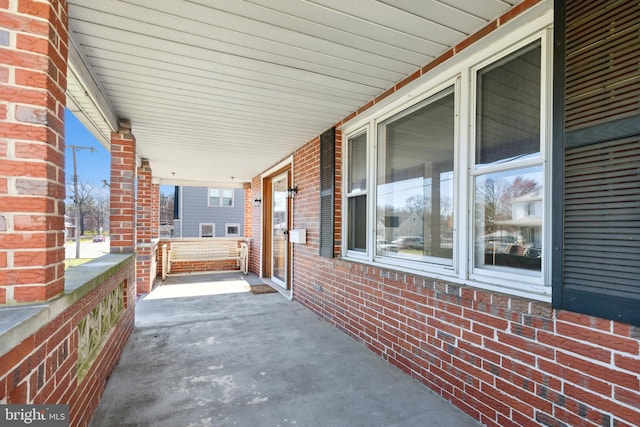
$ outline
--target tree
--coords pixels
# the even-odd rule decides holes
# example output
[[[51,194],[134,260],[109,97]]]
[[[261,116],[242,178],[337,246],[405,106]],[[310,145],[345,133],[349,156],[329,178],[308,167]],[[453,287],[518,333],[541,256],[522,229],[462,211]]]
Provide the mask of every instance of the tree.
[[[485,234],[489,234],[495,231],[494,226],[495,228],[496,213],[498,209],[499,191],[497,187],[499,185],[494,178],[489,178],[484,181],[484,186],[479,186],[477,189],[478,194],[477,195],[478,200],[482,200],[485,204],[476,203],[476,217],[480,218],[484,217],[484,230]]]
[[[95,202],[93,210],[96,222],[96,226],[99,233],[100,230],[107,230],[109,227],[110,209],[110,202],[109,189],[102,188],[100,191],[98,191],[95,197]]]
[[[174,192],[160,192],[160,224],[167,225],[165,224],[171,225],[173,224],[174,216]]]
[[[534,179],[530,179],[517,176],[510,182],[504,179],[499,179],[487,178],[484,182],[484,186],[478,186],[478,200],[482,200],[484,204],[476,204],[476,208],[481,210],[476,213],[478,218],[484,217],[484,231],[487,235],[496,231],[496,221],[510,219],[512,215],[512,204],[513,200],[523,196],[541,190],[541,185]]]
[[[84,235],[85,231],[85,222],[87,217],[91,216],[91,212],[95,210],[96,201],[94,197],[96,193],[94,184],[78,180],[78,191],[77,195],[74,195],[74,188],[73,183],[68,183],[69,187],[67,191],[67,194],[71,195],[71,203],[66,205],[67,212],[79,221],[80,227],[80,235]],[[79,206],[79,212],[76,212],[76,206]],[[77,196],[77,200],[73,198]]]

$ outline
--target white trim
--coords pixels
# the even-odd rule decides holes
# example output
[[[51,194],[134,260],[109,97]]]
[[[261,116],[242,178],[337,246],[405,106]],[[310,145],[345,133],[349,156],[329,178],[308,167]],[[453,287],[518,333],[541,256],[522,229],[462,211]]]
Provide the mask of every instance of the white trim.
[[[542,114],[542,122],[544,126],[541,130],[541,146],[543,161],[543,177],[544,181],[543,204],[543,215],[545,227],[543,229],[543,245],[548,249],[543,252],[542,265],[542,276],[543,282],[550,290],[552,283],[552,255],[553,251],[552,244],[552,223],[553,219],[552,210],[552,163],[553,119],[553,43],[554,37],[552,28],[546,28],[546,37],[542,37],[542,80],[543,96],[541,108]]]
[[[262,180],[271,176],[277,172],[281,169],[283,169],[287,167],[293,168],[293,155],[290,155],[290,156],[286,158],[277,164],[261,174],[260,176]]]
[[[456,138],[456,127],[459,126],[456,111],[459,108],[454,104],[457,100],[455,92],[459,78],[455,77],[453,79],[441,83],[433,87],[430,91],[426,92],[424,99],[415,99],[404,108],[399,108],[394,110],[374,121],[376,129],[380,129],[384,123],[392,119],[393,121],[398,120],[411,114],[446,97],[453,95],[454,100],[453,147],[455,162],[455,154],[459,142]],[[372,249],[373,255],[373,259],[383,262],[388,259],[402,264],[411,265],[415,265],[416,268],[421,269],[423,264],[431,266],[440,266],[447,270],[454,270],[455,259],[444,258],[433,256],[424,256],[420,259],[412,260],[406,257],[401,257],[378,255],[376,250]],[[456,167],[454,162],[454,181],[453,185],[454,221],[457,210],[455,180],[455,173]],[[378,161],[372,166],[374,176],[373,183],[377,184],[378,168],[379,164]],[[377,202],[377,186],[371,190],[372,198]],[[377,226],[377,207],[373,212],[373,220],[376,228]],[[376,139],[376,153],[378,153],[380,148],[377,144],[379,139]],[[374,234],[377,234],[377,228]]]
[[[284,274],[285,276],[283,281],[275,275],[275,250],[274,245],[275,241],[272,234],[270,251],[271,255],[270,263],[271,271],[270,281],[271,280],[285,290],[286,290],[290,281],[288,276],[289,274],[289,251],[291,247],[287,233],[284,236]],[[274,182],[281,177],[286,181],[286,187],[290,188],[292,185],[289,179],[290,170],[285,170],[273,176],[271,180],[272,184],[271,189],[271,200],[274,201]],[[285,196],[286,212],[285,218],[287,222],[287,232],[292,228],[292,224],[289,223],[290,214],[289,207],[291,199]],[[271,214],[272,223],[269,228],[273,234],[273,204],[271,208]]]
[[[261,253],[259,259],[259,277],[264,278],[264,271],[265,263],[264,256],[265,241],[264,236],[266,231],[264,221],[265,197],[265,181],[279,171],[288,167],[291,172],[291,181],[293,186],[294,176],[294,169],[293,154],[267,170],[260,175],[261,198],[260,215],[260,222],[261,226],[259,239],[260,241]],[[290,291],[290,299],[293,300],[293,283],[289,283]],[[293,212],[291,212],[291,222],[294,223]],[[293,280],[293,267],[291,267],[291,277]]]
[[[105,96],[104,92],[91,71],[91,67],[87,65],[87,63],[77,47],[73,34],[74,33],[70,33],[68,43],[68,64],[69,72],[74,74],[76,78],[86,92],[86,94],[102,117],[104,121],[113,132],[117,132],[119,128],[118,116],[109,100],[109,97]],[[110,145],[110,141],[108,141],[108,136],[104,136],[108,144],[107,149]]]
[[[468,251],[468,278],[482,282],[494,283],[507,288],[517,281],[531,286],[550,288],[550,283],[545,276],[550,258],[551,248],[549,244],[550,240],[544,240],[552,217],[548,215],[542,217],[542,251],[543,257],[541,271],[537,272],[520,269],[516,271],[507,268],[475,266],[475,185],[474,180],[479,177],[501,172],[515,171],[527,168],[536,167],[542,167],[543,191],[543,206],[550,205],[549,178],[544,166],[545,157],[545,151],[544,147],[548,140],[547,131],[551,127],[550,118],[546,109],[551,95],[551,88],[544,86],[552,71],[550,62],[545,60],[549,54],[546,50],[551,43],[547,40],[550,34],[548,29],[544,28],[535,32],[512,43],[504,50],[498,51],[479,62],[470,68],[470,84],[469,127],[470,131],[468,147],[469,155],[469,185],[468,236],[466,243]],[[476,91],[478,82],[477,77],[479,70],[506,58],[536,41],[540,41],[541,58],[540,97],[540,141],[539,146],[540,154],[536,156],[506,163],[487,166],[480,168],[475,168],[476,128],[476,102],[478,95]]]
[[[369,205],[372,183],[370,169],[370,143],[369,126],[363,126],[347,135],[343,134],[342,146],[343,146],[342,176],[344,177],[344,191],[342,191],[342,231],[342,254],[345,256],[360,259],[370,259],[371,255],[372,239],[370,229],[371,225],[370,203]],[[366,235],[366,247],[365,251],[348,250],[348,220],[349,198],[362,195],[367,197]],[[348,143],[350,139],[354,139],[364,134],[366,137],[366,146],[365,157],[366,165],[365,174],[367,182],[367,189],[356,192],[347,193],[346,189],[348,185],[349,172],[349,156]]]
[[[289,255],[290,262],[288,267],[289,279],[288,288],[289,294],[288,292],[287,298],[291,301],[293,301],[294,275],[294,263],[295,249],[296,245],[290,243],[288,236],[287,239],[288,250],[292,252]],[[295,220],[294,216],[295,208],[295,196],[290,201],[291,210],[288,213],[290,219],[289,228],[290,230],[294,228]],[[293,156],[290,167],[290,187],[295,187],[295,180]]]
[[[468,167],[462,167],[454,168],[454,178],[457,184],[455,188],[457,189],[456,199],[458,211],[454,218],[454,256],[453,267],[459,278],[464,279],[468,277],[468,269],[469,259],[467,254],[462,260],[462,254],[466,254],[466,243],[469,239],[468,229],[465,222],[462,218],[468,216],[471,208],[469,204],[469,199],[468,195],[470,190]],[[458,117],[458,138],[455,140],[457,145],[454,152],[454,158],[455,164],[464,165],[469,165],[469,150],[465,150],[461,141],[469,141],[470,137],[470,130],[468,124],[470,121],[470,114],[469,103],[471,102],[470,83],[470,73],[468,69],[463,69],[457,82],[456,93],[456,109]]]

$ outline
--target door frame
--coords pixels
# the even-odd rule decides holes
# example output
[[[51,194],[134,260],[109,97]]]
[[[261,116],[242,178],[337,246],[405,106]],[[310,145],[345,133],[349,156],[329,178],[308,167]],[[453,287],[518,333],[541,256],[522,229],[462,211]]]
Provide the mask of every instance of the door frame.
[[[261,226],[262,230],[261,235],[262,244],[261,269],[261,276],[266,279],[270,279],[273,277],[272,264],[272,201],[272,180],[276,177],[284,173],[288,173],[288,180],[289,186],[293,186],[293,156],[291,156],[261,175],[262,189],[262,215]],[[292,275],[292,245],[287,236],[287,253],[285,262],[286,268],[286,289],[292,292],[293,288],[291,281]],[[288,230],[292,229],[293,219],[293,207],[292,198],[287,198]]]

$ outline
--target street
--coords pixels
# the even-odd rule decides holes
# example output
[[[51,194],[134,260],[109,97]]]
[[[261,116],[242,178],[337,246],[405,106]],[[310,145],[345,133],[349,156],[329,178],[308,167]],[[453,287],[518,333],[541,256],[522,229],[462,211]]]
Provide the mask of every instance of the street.
[[[104,242],[98,242],[94,243],[93,241],[80,242],[80,258],[97,258],[105,254],[109,253],[109,238]],[[65,243],[65,259],[71,259],[76,258],[76,242],[70,243]]]

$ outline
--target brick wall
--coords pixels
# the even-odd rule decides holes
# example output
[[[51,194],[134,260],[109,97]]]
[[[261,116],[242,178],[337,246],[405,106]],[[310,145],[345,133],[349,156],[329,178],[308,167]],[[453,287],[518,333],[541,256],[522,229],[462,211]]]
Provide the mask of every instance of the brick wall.
[[[549,304],[346,261],[318,257],[319,247],[319,139],[314,139],[294,154],[295,181],[301,189],[294,202],[294,227],[307,229],[307,245],[294,245],[293,269],[294,299],[352,337],[389,362],[416,378],[475,418],[490,426],[544,425],[549,426],[636,426],[640,417],[640,328],[620,323],[564,311],[554,311]]]
[[[319,253],[320,242],[319,223],[320,219],[319,215],[320,209],[319,198],[320,186],[319,173],[320,169],[319,160],[320,157],[319,152],[320,138],[318,137],[309,143],[302,149],[295,152],[293,161],[294,167],[294,171],[293,182],[298,186],[299,192],[293,200],[293,223],[291,228],[298,228],[308,230],[306,235],[307,241],[305,248]],[[297,250],[300,245],[293,244],[294,256],[294,262],[297,255]]]
[[[111,371],[118,361],[124,346],[133,328],[135,299],[134,261],[131,259],[116,273],[99,286],[92,290],[10,351],[0,357],[0,402],[10,404],[28,403],[43,404],[65,403],[70,405],[71,426],[87,426],[102,394]],[[125,285],[124,302],[125,308],[101,351],[95,360],[86,376],[78,383],[78,323],[111,292],[124,281]]]
[[[0,103],[0,304],[41,301],[47,300],[59,294],[64,289],[64,205],[65,185],[64,162],[64,116],[68,44],[66,0],[48,2],[19,1],[0,2]]]

